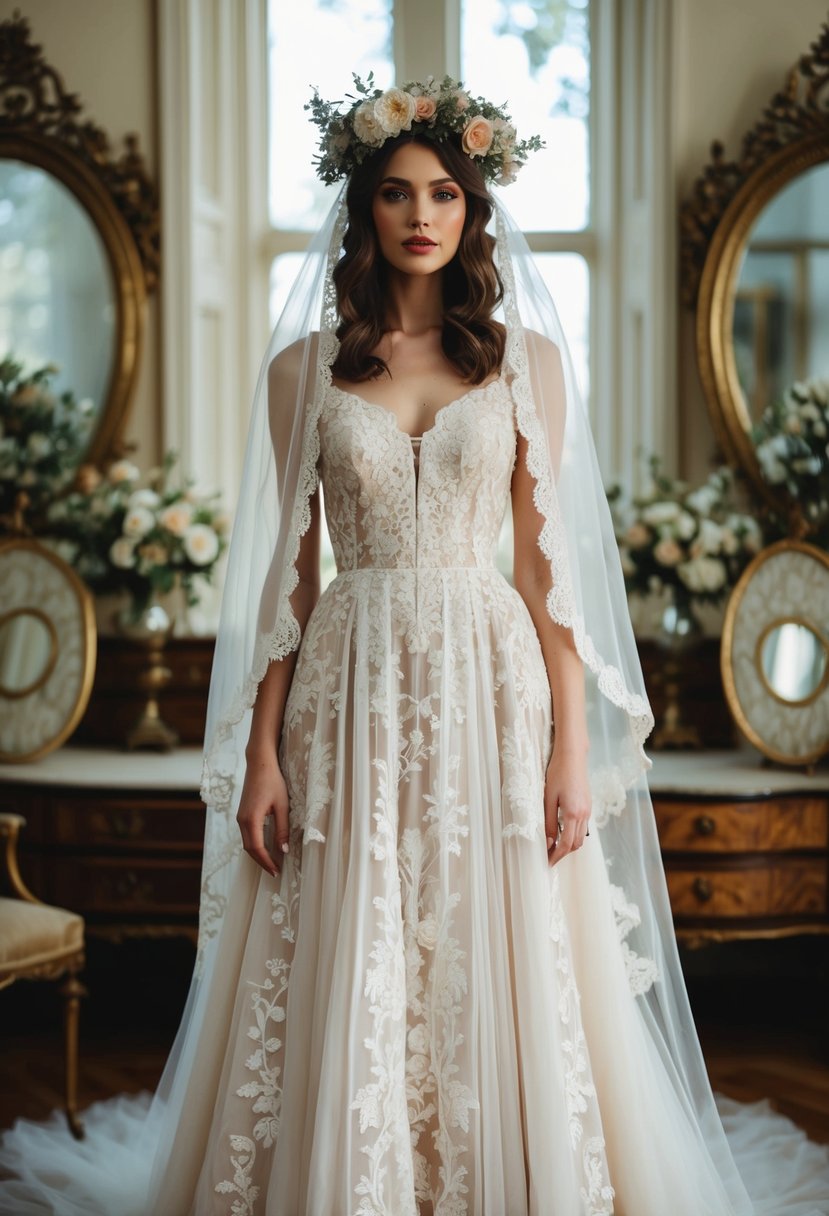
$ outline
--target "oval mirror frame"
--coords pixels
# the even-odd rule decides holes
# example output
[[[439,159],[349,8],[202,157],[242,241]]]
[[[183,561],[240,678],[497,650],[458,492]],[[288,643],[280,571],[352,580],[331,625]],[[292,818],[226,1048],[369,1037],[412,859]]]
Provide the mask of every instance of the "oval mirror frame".
[[[792,530],[802,534],[808,526],[784,490],[771,486],[764,480],[749,431],[750,417],[737,372],[732,341],[735,296],[742,259],[753,225],[765,206],[800,173],[829,161],[829,93],[826,63],[829,55],[829,23],[827,19],[809,49],[785,75],[781,88],[773,94],[756,123],[744,134],[738,156],[730,160],[720,140],[711,141],[710,158],[679,209],[681,301],[694,311],[697,363],[708,410],[722,455],[745,474],[761,501],[791,519]]]
[[[761,644],[771,629],[782,621],[795,621],[808,627],[829,652],[829,554],[805,542],[793,539],[779,541],[761,550],[747,566],[730,595],[724,617],[720,654],[721,677],[728,707],[742,734],[769,759],[784,765],[811,766],[829,752],[829,662],[813,694],[799,702],[786,701],[770,688],[762,667]]]
[[[52,175],[75,197],[96,228],[106,252],[117,307],[110,382],[97,414],[97,423],[82,460],[101,466],[125,453],[123,438],[133,400],[143,348],[147,296],[157,288],[160,260],[160,205],[158,188],[148,175],[135,134],[124,136],[125,151],[116,158],[106,131],[83,114],[78,94],[67,90],[58,71],[43,57],[42,47],[32,42],[28,20],[17,12],[0,26],[0,157],[26,163]]]
[[[766,206],[787,186],[804,171],[829,161],[829,136],[820,132],[781,149],[758,167],[743,184],[726,208],[713,235],[700,279],[696,316],[696,339],[698,366],[715,434],[729,462],[740,467],[750,479],[759,495],[778,511],[788,515],[790,502],[763,477],[750,433],[751,419],[740,383],[734,354],[733,333],[734,305],[741,265],[753,227]]]
[[[115,299],[116,319],[110,379],[84,460],[99,465],[119,452],[135,390],[143,347],[146,293],[143,268],[129,227],[110,197],[84,163],[71,152],[53,141],[34,134],[15,136],[0,132],[0,159],[14,159],[49,173],[70,191],[90,217],[100,236],[106,252]]]
[[[93,595],[72,568],[48,547],[31,538],[13,538],[0,541],[0,617],[7,619],[20,611],[31,612],[50,621],[50,631],[57,640],[57,653],[52,656],[42,677],[20,695],[7,696],[0,692],[0,763],[14,764],[36,761],[61,745],[74,731],[86,709],[93,686],[97,651],[97,636]],[[27,740],[15,749],[8,744],[16,731]]]

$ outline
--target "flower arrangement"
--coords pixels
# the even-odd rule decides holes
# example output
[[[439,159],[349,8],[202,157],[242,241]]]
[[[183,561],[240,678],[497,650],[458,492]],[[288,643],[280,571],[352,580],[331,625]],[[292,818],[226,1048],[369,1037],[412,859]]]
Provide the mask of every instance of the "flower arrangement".
[[[50,382],[59,369],[55,364],[49,363],[25,376],[23,364],[7,356],[0,363],[0,515],[11,516],[19,490],[25,490],[27,497],[26,522],[35,532],[40,529],[47,503],[71,483],[96,418],[92,399],[76,400],[69,390],[57,396],[50,390]]]
[[[757,520],[736,510],[732,502],[733,474],[727,465],[714,470],[702,485],[692,490],[685,482],[665,476],[660,470],[660,457],[652,455],[649,461],[653,487],[648,494],[633,499],[627,511],[621,508],[621,486],[615,485],[607,491],[628,591],[643,595],[670,587],[678,601],[717,603],[734,583],[764,541]]]
[[[789,386],[778,400],[766,408],[759,423],[752,428],[751,435],[756,447],[758,461],[763,475],[772,486],[784,488],[800,510],[815,543],[829,548],[829,380],[816,378],[805,381],[798,381]],[[773,529],[785,535],[789,530],[787,523],[775,515],[772,520]]]
[[[138,486],[139,469],[124,458],[109,465],[104,474],[92,465],[81,465],[71,492],[53,502],[48,511],[50,531],[62,556],[71,562],[96,593],[125,590],[132,596],[133,616],[137,618],[156,594],[165,594],[181,585],[189,607],[199,603],[194,584],[200,578],[210,583],[218,560],[226,546],[227,519],[216,504],[218,493],[203,497],[194,494],[192,481],[171,485],[171,474],[178,456],[168,451],[161,467],[150,471],[147,487]]]
[[[448,74],[439,84],[431,75],[423,82],[410,82],[384,91],[374,87],[374,77],[371,71],[364,82],[356,73],[352,73],[357,96],[346,94],[351,103],[345,112],[339,111],[343,101],[328,102],[321,99],[318,90],[304,108],[311,111],[311,121],[320,128],[319,154],[316,160],[318,176],[328,185],[346,176],[370,154],[390,139],[415,127],[437,143],[454,134],[460,136],[463,151],[472,158],[478,158],[483,176],[500,185],[511,184],[530,153],[543,147],[544,143],[537,134],[519,142],[516,131],[504,106],[496,106],[481,97],[474,97]]]

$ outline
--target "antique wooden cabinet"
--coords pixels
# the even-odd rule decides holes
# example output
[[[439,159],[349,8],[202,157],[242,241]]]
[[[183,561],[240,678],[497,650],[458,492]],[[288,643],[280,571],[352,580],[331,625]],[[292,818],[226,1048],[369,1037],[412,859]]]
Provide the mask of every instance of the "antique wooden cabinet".
[[[4,809],[18,811],[28,820],[20,845],[25,877],[41,898],[83,913],[90,933],[108,936],[187,934],[196,933],[204,810],[198,796],[201,753],[195,746],[161,754],[69,745],[34,764],[0,766],[0,800]],[[821,768],[813,775],[763,766],[757,752],[747,748],[691,753],[650,753],[654,763],[649,778],[678,935],[690,945],[726,939],[829,931],[829,768]]]
[[[736,750],[650,754],[654,762],[649,778],[677,934],[691,946],[708,941],[829,931],[829,767],[812,774],[764,765],[758,753],[747,745]]]
[[[181,934],[196,938],[204,814],[198,794],[201,760],[200,748],[183,748],[164,754],[66,745],[36,764],[0,766],[0,799],[3,809],[22,813],[28,822],[20,841],[21,867],[28,883],[41,899],[83,913],[88,932],[113,938]]]

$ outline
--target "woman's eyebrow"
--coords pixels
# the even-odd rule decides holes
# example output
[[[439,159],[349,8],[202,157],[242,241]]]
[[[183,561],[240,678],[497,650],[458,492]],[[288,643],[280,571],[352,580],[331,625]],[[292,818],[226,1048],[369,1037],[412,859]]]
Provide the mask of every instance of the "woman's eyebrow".
[[[390,176],[385,178],[381,184],[390,183],[406,186],[411,186],[412,183],[406,179]],[[453,177],[445,177],[443,178],[434,180],[429,183],[430,187],[446,183],[454,183]]]

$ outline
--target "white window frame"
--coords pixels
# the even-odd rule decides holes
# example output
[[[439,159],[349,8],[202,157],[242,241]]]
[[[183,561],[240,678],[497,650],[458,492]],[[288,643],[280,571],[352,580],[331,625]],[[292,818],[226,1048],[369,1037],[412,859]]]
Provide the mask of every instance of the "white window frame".
[[[180,451],[183,468],[207,488],[220,487],[230,507],[236,501],[252,394],[270,328],[268,306],[270,266],[276,254],[306,248],[309,234],[271,228],[268,215],[267,0],[158,0],[162,171],[163,445]],[[659,452],[668,467],[676,467],[676,328],[677,324],[676,203],[672,180],[671,66],[673,0],[591,0],[591,220],[589,230],[572,233],[527,233],[531,247],[540,252],[577,252],[590,266],[590,411],[605,484],[617,478],[635,491],[644,472],[636,448]],[[443,62],[450,73],[459,75],[460,0],[395,0],[394,52],[399,79],[419,78]]]

